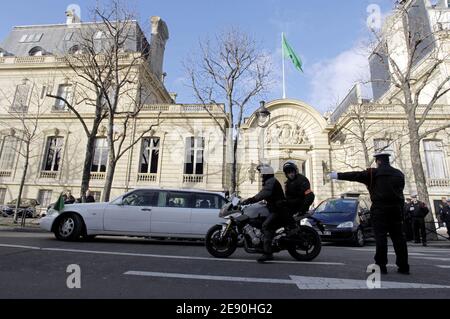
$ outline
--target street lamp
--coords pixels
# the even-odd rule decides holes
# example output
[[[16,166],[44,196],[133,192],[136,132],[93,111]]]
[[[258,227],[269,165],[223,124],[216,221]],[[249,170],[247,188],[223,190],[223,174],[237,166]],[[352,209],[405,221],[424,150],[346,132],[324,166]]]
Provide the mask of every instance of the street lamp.
[[[261,101],[260,103],[260,107],[256,112],[256,116],[258,120],[258,126],[262,128],[266,128],[268,125],[270,121],[271,113],[265,106],[265,101]]]

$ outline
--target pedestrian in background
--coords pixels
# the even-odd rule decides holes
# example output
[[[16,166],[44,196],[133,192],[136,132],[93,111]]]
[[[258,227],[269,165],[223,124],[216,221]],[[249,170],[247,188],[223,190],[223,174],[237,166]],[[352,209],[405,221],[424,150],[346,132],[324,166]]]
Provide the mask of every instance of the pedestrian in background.
[[[403,233],[404,231],[406,241],[412,241],[413,239],[413,234],[412,217],[410,211],[411,198],[406,198],[405,207],[404,205],[403,214]]]
[[[380,268],[381,274],[387,274],[388,252],[388,247],[387,234],[389,234],[393,243],[397,259],[398,272],[402,274],[410,274],[410,268],[408,262],[408,255],[407,244],[403,234],[402,225],[403,210],[405,202],[403,193],[405,184],[405,179],[404,175],[400,170],[393,168],[390,164],[390,153],[378,153],[374,155],[377,168],[370,168],[365,171],[359,172],[338,173],[333,171],[330,175],[331,179],[343,180],[359,182],[365,184],[369,191],[372,203],[371,210],[371,216],[376,242],[376,249],[375,262]]]
[[[442,203],[440,207],[439,214],[441,221],[445,223],[447,230],[448,238],[450,241],[450,199],[443,198],[442,201]]]
[[[426,228],[425,223],[425,217],[429,214],[429,210],[427,206],[423,201],[419,201],[417,193],[411,194],[412,200],[409,206],[409,210],[412,218],[413,227],[414,231],[414,239],[415,243],[422,243],[423,246],[427,246]]]

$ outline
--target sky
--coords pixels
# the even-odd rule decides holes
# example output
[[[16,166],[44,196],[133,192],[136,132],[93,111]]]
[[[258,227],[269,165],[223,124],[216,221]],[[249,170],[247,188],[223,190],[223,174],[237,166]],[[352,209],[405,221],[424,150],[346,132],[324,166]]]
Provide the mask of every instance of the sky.
[[[166,49],[164,69],[167,75],[165,84],[169,92],[178,93],[177,103],[195,103],[196,101],[191,89],[186,86],[186,73],[181,63],[193,52],[198,51],[199,42],[230,28],[237,27],[249,34],[259,43],[259,47],[270,55],[274,69],[273,78],[275,85],[261,99],[271,101],[282,97],[281,32],[285,33],[288,42],[303,61],[304,74],[299,71],[286,59],[286,81],[287,97],[300,100],[310,105],[322,113],[332,110],[341,101],[356,82],[367,79],[369,72],[368,68],[366,44],[370,34],[367,24],[369,5],[378,5],[383,15],[392,10],[394,0],[231,0],[224,1],[207,0],[129,0],[126,5],[139,14],[137,15],[143,29],[150,33],[150,16],[160,16],[168,25],[170,36]],[[89,10],[95,6],[96,0],[42,0],[36,1],[17,0],[4,2],[0,14],[0,44],[14,26],[65,23],[65,10],[71,4],[80,5],[82,21],[89,21]],[[363,94],[370,98],[370,90],[366,88]]]

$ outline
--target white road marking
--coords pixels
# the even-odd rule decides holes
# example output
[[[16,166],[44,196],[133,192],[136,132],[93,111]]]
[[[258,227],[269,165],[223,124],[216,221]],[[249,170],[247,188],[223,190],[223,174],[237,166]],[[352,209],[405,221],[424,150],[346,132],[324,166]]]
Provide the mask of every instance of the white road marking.
[[[173,255],[142,254],[136,253],[115,252],[109,251],[102,251],[84,250],[72,249],[50,248],[44,248],[27,246],[13,245],[8,245],[0,244],[0,247],[17,248],[30,249],[34,250],[49,251],[58,252],[81,253],[90,254],[109,255],[124,256],[143,257],[152,258],[173,259],[196,260],[214,261],[227,262],[238,262],[255,263],[255,259],[221,259],[210,257],[179,256]],[[297,264],[314,265],[337,266],[345,266],[345,264],[336,262],[310,262],[288,261],[272,261],[269,263],[282,264]]]
[[[218,281],[254,283],[283,284],[294,284],[301,290],[344,290],[369,289],[366,280],[340,279],[338,278],[313,277],[297,276],[290,276],[290,280],[283,279],[244,277],[220,276],[201,275],[157,272],[133,271],[128,271],[123,275],[163,278],[171,278],[193,280]],[[450,286],[447,286],[428,284],[393,282],[381,281],[381,289],[450,289]]]
[[[447,261],[450,261],[450,258],[433,257],[416,257],[412,256],[411,258],[419,259],[428,260]]]
[[[0,244],[0,247],[13,248],[27,249],[32,250],[41,250],[41,248],[39,247],[30,246],[16,245]]]
[[[224,281],[235,282],[258,283],[285,284],[295,284],[292,280],[286,279],[257,278],[243,277],[220,276],[198,275],[185,274],[173,273],[150,272],[138,271],[129,271],[123,274],[126,275],[138,276],[151,277],[167,278],[188,279],[198,280],[215,281]]]
[[[450,269],[450,265],[437,265],[435,266],[441,268],[446,269]]]

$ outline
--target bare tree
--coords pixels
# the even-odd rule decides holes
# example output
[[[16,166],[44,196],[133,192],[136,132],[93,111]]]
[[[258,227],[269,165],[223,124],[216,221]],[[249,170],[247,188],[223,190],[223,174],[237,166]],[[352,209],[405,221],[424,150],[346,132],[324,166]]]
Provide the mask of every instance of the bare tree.
[[[101,23],[97,24],[108,40],[108,47],[101,52],[107,72],[97,83],[104,94],[107,116],[107,138],[109,149],[107,174],[102,199],[109,202],[116,167],[119,160],[146,135],[150,133],[156,126],[160,125],[160,115],[157,119],[157,123],[149,125],[137,138],[134,134],[130,142],[130,131],[136,126],[137,118],[148,100],[151,93],[150,84],[144,75],[148,70],[148,51],[136,54],[124,54],[123,50],[127,42],[134,37],[133,27],[135,19],[135,15],[122,6],[119,1],[112,1],[111,6],[105,9],[96,8],[95,15]]]
[[[3,97],[7,102],[4,107],[4,111],[7,115],[7,120],[4,119],[0,120],[0,126],[10,130],[10,137],[12,140],[12,150],[23,159],[23,168],[19,186],[19,191],[17,197],[17,201],[14,216],[14,222],[17,223],[18,219],[18,213],[21,206],[23,192],[30,165],[30,161],[34,156],[32,151],[34,145],[40,138],[39,123],[45,111],[44,106],[45,99],[40,98],[40,88],[38,84],[27,79],[24,79],[24,83],[20,84],[16,90],[14,95],[12,95],[2,89],[0,91]],[[25,226],[26,213],[22,211],[21,227]]]
[[[392,95],[389,102],[401,106],[406,116],[407,128],[410,147],[410,156],[416,185],[419,196],[424,202],[429,203],[429,197],[420,148],[421,141],[428,136],[450,127],[450,120],[435,128],[427,130],[423,128],[431,111],[438,105],[440,101],[450,90],[450,78],[448,74],[443,73],[442,69],[449,60],[449,52],[445,50],[444,42],[449,40],[444,36],[446,32],[430,26],[425,13],[421,19],[413,10],[426,10],[423,6],[423,1],[400,1],[392,16],[386,25],[386,29],[379,34],[375,34],[378,44],[374,52],[380,65],[384,64],[385,68],[389,71],[389,79],[375,79],[375,84],[384,82],[397,90]],[[427,101],[423,103],[425,96]],[[430,95],[430,88],[433,92]]]
[[[132,124],[136,127],[136,119],[145,103],[148,103],[152,91],[148,87],[151,82],[141,74],[149,72],[149,65],[150,46],[144,37],[143,33],[137,28],[133,13],[122,5],[120,1],[112,0],[107,7],[102,8],[97,6],[92,12],[94,23],[87,25],[77,33],[77,45],[69,49],[65,59],[71,73],[75,74],[74,82],[77,88],[77,96],[71,101],[62,96],[48,95],[63,102],[76,116],[80,122],[87,137],[87,142],[81,189],[81,195],[84,202],[87,189],[88,191],[95,148],[95,143],[101,124],[105,119],[107,129],[106,134],[109,148],[108,163],[105,186],[102,195],[102,200],[109,201],[116,166],[117,162],[134,146],[140,141],[142,137],[153,129],[153,124],[137,139],[133,139],[131,144],[126,144],[130,135],[130,128]],[[79,108],[85,104],[94,107],[95,115],[90,128],[88,120],[80,113]],[[137,47],[133,52],[127,52],[128,43],[135,43]]]
[[[254,102],[255,98],[261,95],[270,85],[271,64],[268,56],[258,49],[255,40],[246,34],[235,29],[224,32],[215,37],[215,41],[207,40],[200,43],[200,52],[193,57],[187,59],[184,64],[189,80],[189,84],[198,100],[213,119],[223,134],[227,145],[232,143],[231,160],[231,183],[230,192],[235,192],[237,188],[237,153],[241,127],[245,113]],[[217,105],[216,101],[224,101],[223,113],[230,119],[224,125],[218,119],[207,107],[212,104]]]

